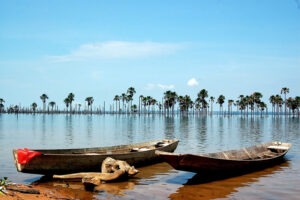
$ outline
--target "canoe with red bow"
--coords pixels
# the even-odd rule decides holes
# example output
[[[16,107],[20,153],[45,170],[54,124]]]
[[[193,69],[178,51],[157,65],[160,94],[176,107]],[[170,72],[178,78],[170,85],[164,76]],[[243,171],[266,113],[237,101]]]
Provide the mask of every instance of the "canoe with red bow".
[[[169,152],[173,152],[177,147],[179,141],[175,139],[163,139],[165,140],[160,140],[140,143],[136,144],[122,145],[107,147],[84,148],[78,149],[14,149],[13,154],[17,170],[21,172],[28,173],[49,175],[58,174],[63,174],[81,172],[100,172],[102,161],[107,157],[111,157],[118,160],[126,161],[129,165],[138,166],[142,166],[152,164],[161,161],[154,151],[159,150]]]

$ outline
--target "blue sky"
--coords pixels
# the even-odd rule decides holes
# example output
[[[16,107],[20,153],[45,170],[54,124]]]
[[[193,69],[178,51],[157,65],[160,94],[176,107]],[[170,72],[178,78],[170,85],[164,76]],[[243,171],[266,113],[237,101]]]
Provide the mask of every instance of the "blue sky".
[[[189,95],[194,99],[201,89],[207,89],[209,96],[218,97],[221,93],[228,99],[236,100],[239,95],[249,95],[254,92],[261,92],[266,103],[270,95],[279,94],[282,87],[287,87],[291,90],[288,96],[300,96],[299,80],[300,68],[300,1],[296,0],[190,0],[186,1],[156,0],[147,1],[133,0],[113,0],[109,1],[89,0],[48,0],[0,0],[0,97],[6,101],[6,106],[20,104],[28,106],[35,101],[42,108],[42,103],[39,97],[44,93],[49,96],[49,101],[54,101],[62,108],[64,99],[72,91],[75,95],[75,102],[83,104],[86,97],[93,96],[95,100],[93,105],[112,104],[114,96],[125,92],[131,86],[136,89],[135,101],[139,95],[148,95],[160,100],[166,90],[176,91],[180,95]]]

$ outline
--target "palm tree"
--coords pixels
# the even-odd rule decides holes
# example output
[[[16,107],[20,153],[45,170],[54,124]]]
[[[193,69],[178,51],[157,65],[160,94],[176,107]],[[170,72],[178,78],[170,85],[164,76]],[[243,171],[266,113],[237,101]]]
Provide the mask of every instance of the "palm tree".
[[[134,88],[133,87],[129,87],[127,91],[127,94],[133,96],[136,92]]]
[[[224,95],[220,95],[217,100],[217,102],[220,106],[220,111],[222,114],[223,108],[223,104],[225,101],[225,96]]]
[[[299,110],[300,106],[300,96],[296,96],[295,99],[297,106],[298,116],[300,114]]]
[[[51,108],[51,109],[53,113],[53,109],[56,103],[54,101],[50,101],[52,102],[49,102],[49,104]]]
[[[143,105],[144,109],[144,112],[150,113],[151,109],[151,105],[152,107],[152,111],[155,111],[155,107],[153,106],[157,105],[157,100],[151,97],[152,96],[147,96],[145,97],[141,95],[140,97],[141,101],[140,99],[141,103],[141,109]],[[148,112],[146,108],[146,107],[148,106]]]
[[[139,97],[139,115],[141,113],[142,107],[142,101],[144,97],[145,96],[141,95]]]
[[[285,87],[284,86],[281,90],[281,94],[284,94],[284,98],[285,110],[285,116],[287,113],[286,114],[287,111],[286,98],[286,94],[289,93],[289,88]]]
[[[240,114],[242,115],[243,111],[244,111],[246,106],[244,101],[244,97],[240,97],[240,100],[237,100],[236,103],[238,110],[240,110]]]
[[[1,114],[4,110],[4,104],[1,103],[0,106],[0,112]]]
[[[148,97],[146,97],[142,96],[141,99],[141,106],[145,107],[144,108],[143,110],[145,111],[143,111],[145,114],[146,110],[146,107],[148,103]]]
[[[272,105],[272,113],[276,113],[275,112],[276,98],[275,95],[271,95],[269,98],[269,100]]]
[[[93,97],[88,97],[84,100],[87,101],[88,107],[88,108],[91,107],[90,110],[92,114],[92,105],[94,100]]]
[[[112,100],[116,102],[116,112],[119,110],[120,111],[120,96],[119,95],[115,95],[114,99]],[[118,103],[119,105],[119,109],[118,108]]]
[[[0,99],[0,114],[4,109],[4,104],[5,100],[1,98]]]
[[[164,100],[165,109],[166,107],[169,114],[169,108],[172,108],[172,114],[174,114],[174,107],[176,103],[177,99],[178,96],[177,96],[176,92],[173,92],[169,90],[170,91],[166,91],[164,94],[164,98],[165,102]]]
[[[36,112],[37,104],[35,102],[31,104],[31,107],[34,113]]]
[[[45,113],[46,105],[46,99],[48,99],[48,96],[46,94],[42,94],[40,97],[41,101],[42,99],[43,105],[43,110]]]
[[[124,93],[122,93],[120,99],[121,97],[122,103],[122,109],[123,113],[125,109],[125,105],[124,102],[127,102],[127,95]]]
[[[131,87],[129,87],[127,91],[127,95],[128,97],[127,101],[131,102],[130,103],[130,107],[131,107],[134,94],[136,93],[135,88]]]
[[[275,97],[275,102],[277,110],[277,114],[279,114],[281,111],[282,106],[283,102],[283,100],[281,96],[277,94]]]
[[[193,103],[193,102],[190,97],[191,96],[186,95],[184,96],[179,96],[178,98],[180,110],[183,113],[188,113],[189,108],[190,108]]]
[[[148,113],[150,113],[151,109],[150,110],[152,99],[152,97],[150,96],[146,96],[144,99],[145,105],[148,106]]]
[[[131,103],[133,99],[133,96],[130,94],[128,94],[126,99],[127,107],[127,112],[129,112],[129,108],[131,107]],[[130,104],[129,105],[129,103],[130,103]]]
[[[261,116],[263,112],[267,107],[267,106],[264,102],[260,102],[259,106],[260,112],[261,110]]]
[[[235,104],[237,111],[236,109],[237,113],[239,110],[240,100],[236,100],[234,103],[234,106]]]
[[[209,100],[211,104],[211,116],[213,112],[213,105],[215,98],[216,97],[211,96]]]
[[[234,100],[230,99],[228,101],[228,114],[231,115],[232,113],[232,106],[234,102]]]
[[[186,109],[185,106],[184,97],[180,95],[180,96],[177,97],[179,104],[180,112],[186,111],[184,110]]]
[[[67,97],[69,100],[70,108],[70,112],[72,112],[72,103],[74,100],[75,95],[73,93],[69,93],[68,97]]]
[[[253,114],[255,105],[254,107],[255,104],[254,99],[255,98],[251,95],[249,96],[248,97],[247,102],[250,107],[251,113],[252,116]]]
[[[198,102],[201,106],[202,104],[201,108],[202,106],[202,112],[203,110],[206,114],[207,112],[207,103],[206,99],[208,96],[208,91],[204,89],[202,89],[197,95],[196,102]]]
[[[252,96],[257,109],[258,111],[258,108],[261,102],[261,98],[264,96],[259,92],[255,92],[250,96]]]
[[[288,108],[292,110],[292,113],[294,117],[295,111],[298,107],[298,103],[297,103],[296,99],[290,97],[290,98],[287,99],[286,104]]]
[[[137,111],[137,105],[135,104],[131,106],[131,112],[136,113]]]
[[[246,107],[245,109],[248,110],[246,112],[248,116],[249,111],[249,106],[251,110],[252,109],[251,106],[254,105],[253,100],[252,98],[251,100],[251,97],[247,95],[243,98],[244,102],[244,103]]]
[[[17,114],[18,114],[20,109],[18,105],[16,105],[13,107],[13,111]]]
[[[80,114],[80,110],[82,105],[79,103],[78,106],[78,111]]]
[[[147,113],[150,113],[150,109],[151,101],[152,97],[150,96],[149,96],[142,97],[142,101],[141,99],[142,103],[143,107],[144,105],[144,113],[149,112]],[[148,112],[147,110],[147,105],[148,107]]]
[[[158,102],[157,104],[159,111],[160,115],[162,112],[162,108],[163,106],[161,102]]]
[[[296,110],[298,111],[298,115],[299,115],[300,101],[300,97],[298,96],[294,97],[296,98],[291,98],[291,97],[287,99],[287,107],[292,110],[293,117],[295,116],[295,112]]]
[[[150,102],[149,103],[151,107],[152,105],[152,112],[156,111],[155,110],[155,105],[157,105],[157,100],[151,97]]]
[[[68,108],[70,104],[70,99],[68,97],[64,99],[64,103],[66,104],[66,112],[68,112]]]
[[[199,102],[195,102],[194,105],[195,109],[199,115],[199,112],[201,108],[201,106]]]

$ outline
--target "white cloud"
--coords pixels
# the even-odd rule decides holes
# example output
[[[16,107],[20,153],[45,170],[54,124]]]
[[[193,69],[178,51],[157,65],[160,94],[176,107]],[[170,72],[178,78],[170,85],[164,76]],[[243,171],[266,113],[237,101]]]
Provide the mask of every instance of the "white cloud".
[[[148,85],[147,83],[146,89],[149,90],[157,89],[168,90],[174,89],[175,87],[173,84],[169,85],[159,84],[155,84],[149,83]]]
[[[199,85],[198,81],[194,78],[190,78],[192,79],[188,80],[187,85],[191,87]]]
[[[90,74],[91,78],[94,80],[100,80],[101,76],[101,72],[99,71],[92,71]]]
[[[56,62],[63,62],[83,60],[100,59],[106,59],[127,58],[134,58],[163,55],[171,54],[184,47],[180,44],[165,43],[151,42],[137,42],[115,41],[109,41],[107,42],[97,43],[83,44],[78,48],[65,55],[55,56],[50,56],[50,59]]]
[[[158,84],[157,86],[162,89],[164,90],[168,90],[176,88],[175,87],[175,86],[171,84],[172,85],[168,85]]]
[[[149,90],[151,90],[155,88],[155,84],[150,83],[146,85],[146,89]]]

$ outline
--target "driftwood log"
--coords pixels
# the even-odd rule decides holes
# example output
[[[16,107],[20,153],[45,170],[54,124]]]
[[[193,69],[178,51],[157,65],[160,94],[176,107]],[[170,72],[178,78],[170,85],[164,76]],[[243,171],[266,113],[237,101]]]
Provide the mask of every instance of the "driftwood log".
[[[33,187],[29,185],[19,184],[9,184],[6,186],[6,190],[8,190],[16,192],[31,194],[40,194],[40,191],[36,189],[32,188]]]
[[[132,176],[138,173],[138,170],[135,169],[134,166],[130,166],[127,162],[113,159],[114,158],[107,157],[102,163],[101,169],[101,173],[99,172],[86,172],[69,174],[61,175],[53,175],[53,178],[58,179],[82,179],[83,184],[88,185],[99,185],[104,181],[112,181],[117,179],[123,176]]]

